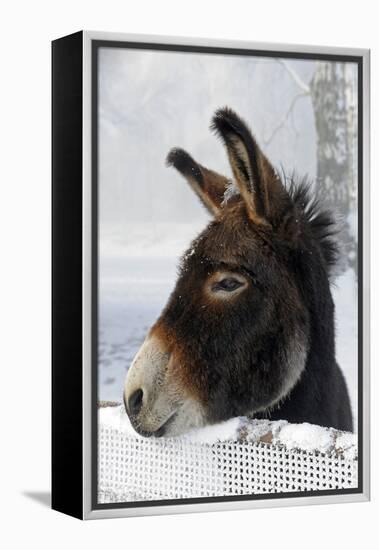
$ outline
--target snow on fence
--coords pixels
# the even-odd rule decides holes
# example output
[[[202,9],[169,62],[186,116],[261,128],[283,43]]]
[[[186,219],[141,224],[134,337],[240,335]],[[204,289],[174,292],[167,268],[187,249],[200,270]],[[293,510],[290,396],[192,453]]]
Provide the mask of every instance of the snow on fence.
[[[102,503],[242,495],[352,488],[357,487],[357,436],[353,434],[308,424],[290,424],[285,421],[252,420],[245,418],[236,418],[219,425],[201,429],[180,437],[170,438],[144,438],[137,435],[132,429],[122,406],[99,408],[98,459],[98,502]]]

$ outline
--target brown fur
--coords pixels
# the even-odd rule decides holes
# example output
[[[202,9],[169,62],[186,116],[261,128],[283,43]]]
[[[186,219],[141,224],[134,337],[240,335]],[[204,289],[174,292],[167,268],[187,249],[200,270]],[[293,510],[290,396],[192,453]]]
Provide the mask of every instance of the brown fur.
[[[192,360],[184,346],[181,346],[176,337],[175,332],[166,327],[163,320],[161,319],[155,323],[150,332],[151,335],[159,339],[162,346],[170,355],[170,359],[167,366],[167,372],[166,374],[168,383],[177,387],[182,397],[192,398],[202,404],[205,404],[208,396],[206,389],[206,383],[202,376],[201,370],[196,362]]]
[[[204,360],[198,339],[199,331],[194,325],[197,317],[208,328],[202,336],[203,340],[213,339],[219,325],[228,321],[228,317],[241,300],[249,300],[248,296],[260,293],[256,285],[262,284],[249,279],[249,287],[234,304],[229,304],[209,298],[204,292],[205,284],[211,279],[217,267],[234,270],[243,274],[244,267],[249,268],[249,258],[253,256],[258,280],[265,280],[267,268],[277,273],[278,280],[266,297],[266,310],[273,312],[277,309],[275,292],[277,287],[285,297],[280,306],[284,310],[291,312],[292,308],[302,312],[303,307],[297,290],[289,276],[280,268],[270,239],[271,229],[260,224],[253,225],[243,201],[226,206],[221,216],[211,223],[192,245],[192,249],[196,252],[184,258],[181,268],[181,274],[177,286],[161,316],[153,328],[153,333],[163,340],[173,357],[170,364],[168,375],[182,387],[185,393],[205,405],[209,402],[212,389],[212,377],[208,366]],[[180,319],[175,318],[175,322],[171,322],[172,309],[180,308]],[[183,328],[184,333],[179,333],[179,320],[187,320]]]

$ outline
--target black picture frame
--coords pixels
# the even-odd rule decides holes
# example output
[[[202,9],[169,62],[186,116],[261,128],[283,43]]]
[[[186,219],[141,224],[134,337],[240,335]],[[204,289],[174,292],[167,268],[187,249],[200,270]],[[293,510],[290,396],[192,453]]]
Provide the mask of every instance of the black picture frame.
[[[253,504],[257,502],[302,499],[306,503],[309,496],[321,502],[326,497],[340,496],[348,500],[354,495],[362,501],[368,497],[367,431],[365,421],[368,416],[363,402],[368,400],[367,387],[368,365],[363,353],[367,346],[363,330],[367,330],[366,306],[364,291],[368,275],[364,241],[368,240],[367,230],[364,226],[365,205],[364,192],[368,194],[367,159],[368,139],[365,135],[368,115],[367,83],[368,51],[326,51],[322,48],[311,48],[309,52],[299,47],[271,46],[269,50],[261,46],[204,44],[192,39],[188,42],[154,38],[124,37],[87,33],[83,31],[55,40],[52,47],[52,280],[52,508],[78,518],[106,517],[106,511],[116,515],[134,515],[138,513],[158,513],[174,511],[185,511],[196,505],[212,509],[212,504],[224,503],[232,508],[235,503]],[[359,320],[358,341],[358,444],[359,456],[357,488],[311,492],[219,497],[103,504],[97,502],[97,469],[98,305],[98,87],[98,49],[107,47],[231,55],[326,60],[356,63],[358,68],[358,309]],[[85,229],[83,211],[86,207],[91,209],[91,281],[91,326],[83,327],[86,320],[83,314],[83,288],[86,283],[83,259],[83,236]],[[91,167],[91,205],[85,205],[84,181],[85,131],[86,104],[89,100],[91,105],[90,118],[90,157],[87,161]],[[84,357],[83,334],[84,328],[90,332],[91,348],[90,373],[90,387],[85,387],[88,381]],[[90,393],[90,435],[85,433],[85,396]],[[86,467],[91,471],[90,479],[85,477]],[[87,440],[90,458],[85,450]],[[90,99],[85,94],[86,87],[90,94]],[[86,74],[85,66],[90,68]]]

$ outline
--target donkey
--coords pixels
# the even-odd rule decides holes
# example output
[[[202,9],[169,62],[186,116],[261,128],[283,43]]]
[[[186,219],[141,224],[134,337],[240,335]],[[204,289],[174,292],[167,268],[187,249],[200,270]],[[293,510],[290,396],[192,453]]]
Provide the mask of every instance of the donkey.
[[[180,271],[176,285],[162,313],[147,335],[128,372],[124,389],[125,408],[136,431],[145,436],[174,436],[194,428],[244,415],[256,418],[284,419],[292,423],[312,423],[352,432],[352,415],[346,383],[335,357],[334,307],[329,280],[338,255],[336,226],[331,214],[322,210],[317,199],[312,199],[307,181],[288,183],[280,177],[261,150],[246,123],[227,106],[215,113],[211,127],[221,139],[226,149],[233,175],[233,182],[196,162],[183,149],[172,149],[167,158],[168,165],[175,167],[186,180],[214,218],[181,258]]]

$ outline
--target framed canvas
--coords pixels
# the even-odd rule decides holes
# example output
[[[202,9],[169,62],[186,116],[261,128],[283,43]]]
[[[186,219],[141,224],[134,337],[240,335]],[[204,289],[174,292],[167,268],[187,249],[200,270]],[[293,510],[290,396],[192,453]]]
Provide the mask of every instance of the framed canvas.
[[[53,285],[52,508],[82,519],[367,500],[369,496],[369,50],[140,36],[82,31],[52,42],[53,184]]]

